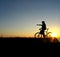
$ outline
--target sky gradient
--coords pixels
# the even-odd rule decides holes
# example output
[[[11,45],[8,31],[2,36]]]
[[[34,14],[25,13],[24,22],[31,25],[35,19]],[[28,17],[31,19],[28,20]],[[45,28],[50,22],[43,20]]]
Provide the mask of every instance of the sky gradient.
[[[20,36],[26,37],[33,36],[35,32],[40,31],[37,29],[41,28],[35,25],[38,23],[41,23],[42,19],[43,20],[46,22],[47,28],[48,26],[51,32],[56,32],[59,36],[60,34],[60,0],[0,0],[0,35],[7,36],[18,36],[22,37]]]

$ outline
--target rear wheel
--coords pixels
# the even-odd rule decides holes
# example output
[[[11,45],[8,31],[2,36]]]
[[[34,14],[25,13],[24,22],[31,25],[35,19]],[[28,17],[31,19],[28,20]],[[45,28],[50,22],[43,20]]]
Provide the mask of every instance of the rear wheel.
[[[49,32],[48,32],[46,36],[49,38],[53,37],[50,35],[53,33]]]

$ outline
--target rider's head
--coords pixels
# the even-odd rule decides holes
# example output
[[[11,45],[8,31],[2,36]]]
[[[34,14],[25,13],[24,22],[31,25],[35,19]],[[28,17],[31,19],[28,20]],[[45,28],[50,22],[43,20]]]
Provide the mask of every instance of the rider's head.
[[[42,21],[43,25],[45,22],[46,21]]]

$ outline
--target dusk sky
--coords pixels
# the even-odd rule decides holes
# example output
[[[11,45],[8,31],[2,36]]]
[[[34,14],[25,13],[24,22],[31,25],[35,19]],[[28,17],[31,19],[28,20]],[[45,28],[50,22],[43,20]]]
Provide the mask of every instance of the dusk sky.
[[[35,32],[40,31],[37,29],[41,28],[35,25],[37,24],[41,24],[41,21],[44,20],[45,21],[47,26],[50,30],[52,32],[56,32],[58,36],[59,34],[60,36],[60,0],[0,0],[0,35],[7,36],[19,36],[26,37],[33,36]]]

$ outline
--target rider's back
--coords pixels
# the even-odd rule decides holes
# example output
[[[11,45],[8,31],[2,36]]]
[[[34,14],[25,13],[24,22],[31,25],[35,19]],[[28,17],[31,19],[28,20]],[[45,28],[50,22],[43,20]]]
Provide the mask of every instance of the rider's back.
[[[42,24],[42,30],[46,30],[46,24]]]

